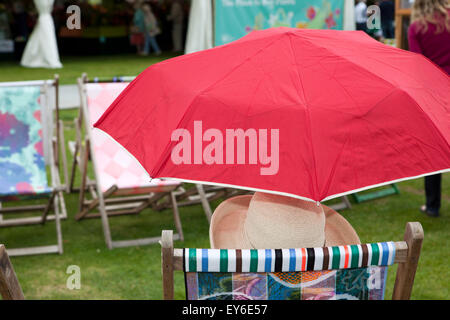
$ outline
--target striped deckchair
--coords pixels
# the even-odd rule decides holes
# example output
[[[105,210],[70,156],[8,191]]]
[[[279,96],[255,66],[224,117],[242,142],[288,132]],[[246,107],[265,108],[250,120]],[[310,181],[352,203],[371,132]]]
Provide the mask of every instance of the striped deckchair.
[[[389,242],[316,248],[280,249],[177,249],[173,248],[172,231],[163,231],[162,240],[162,268],[164,299],[173,299],[173,271],[178,270],[185,272],[186,296],[187,300],[383,300],[384,296],[388,265],[399,263],[392,299],[409,299],[411,293],[423,238],[423,231],[419,222],[407,223],[404,241],[398,242]]]
[[[81,178],[79,193],[79,210],[75,218],[79,220],[87,218],[101,218],[106,244],[109,249],[120,247],[151,244],[160,240],[160,236],[150,238],[116,241],[112,240],[109,223],[109,217],[122,215],[137,214],[149,207],[157,210],[160,202],[166,198],[172,205],[175,223],[178,233],[175,238],[183,240],[183,233],[176,200],[174,193],[181,183],[174,181],[164,181],[156,179],[151,180],[146,172],[132,156],[114,140],[99,130],[94,130],[93,125],[119,94],[129,83],[118,81],[114,83],[99,81],[88,83],[86,76],[78,79],[81,101],[81,106],[79,116],[75,121],[77,137],[77,141],[72,145],[73,163],[69,189],[74,190],[74,182],[78,166]],[[94,177],[89,178],[89,163],[91,164]],[[81,137],[84,130],[84,138]],[[90,200],[87,193],[91,195]]]
[[[57,237],[57,244],[48,246],[37,246],[26,248],[8,249],[9,256],[48,253],[63,253],[63,247],[60,220],[67,217],[63,192],[67,189],[61,182],[60,175],[61,163],[65,178],[67,182],[67,170],[62,122],[59,118],[58,97],[58,76],[53,80],[0,83],[0,90],[0,227],[9,227],[27,225],[43,225],[50,219],[55,221]],[[51,107],[50,89],[54,89],[55,97],[55,114]],[[0,234],[0,241],[12,246],[11,242]],[[51,179],[50,184],[47,177],[47,168],[49,168]],[[21,205],[26,201],[34,201],[29,205]],[[26,214],[26,216],[17,218],[17,214]],[[37,211],[40,215],[36,216]],[[16,204],[21,201],[20,205]]]

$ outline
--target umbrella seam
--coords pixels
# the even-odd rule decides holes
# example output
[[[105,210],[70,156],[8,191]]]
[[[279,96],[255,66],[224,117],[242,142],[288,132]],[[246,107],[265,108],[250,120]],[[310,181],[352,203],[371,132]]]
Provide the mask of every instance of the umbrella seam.
[[[181,124],[185,118],[192,106],[195,101],[212,87],[223,80],[241,66],[248,61],[253,58],[268,47],[272,45],[279,40],[283,38],[283,34],[282,36],[275,37],[275,39],[261,48],[257,50],[254,54],[246,58],[223,76],[213,83],[204,89],[195,96],[189,104],[175,129],[179,129]],[[170,153],[169,154],[170,146],[174,143],[170,140],[166,145],[162,154],[156,163],[155,168],[155,178],[158,175],[167,162],[163,159],[166,159],[169,157]]]
[[[310,139],[310,143],[313,161],[314,173],[315,184],[313,184],[313,192],[314,198],[317,198],[318,190],[317,170],[315,154],[314,148],[314,144],[312,140],[311,122],[309,109],[308,107],[308,103],[305,92],[302,79],[296,63],[296,56],[293,48],[292,45],[291,33],[287,33],[286,35],[288,36],[289,40],[289,45],[291,52],[292,56],[293,56],[296,68],[295,69],[302,91],[305,104],[305,109],[307,116],[308,130],[308,134]],[[298,89],[296,85],[297,93],[298,91],[299,94]]]
[[[316,44],[308,39],[301,36],[296,33],[291,33],[294,35],[306,41],[312,45],[310,46],[318,47],[323,49],[331,53],[332,55],[340,57],[344,59],[350,63],[355,65],[364,70],[365,70],[375,77],[383,81],[393,87],[398,87],[398,86],[387,80],[378,75],[372,71],[366,68],[362,65],[361,64],[356,62],[341,54],[338,54],[328,47]],[[379,62],[378,60],[374,59],[375,60]],[[391,67],[393,66],[388,65]]]
[[[448,148],[450,149],[450,144],[446,137],[444,137],[440,130],[438,128],[436,124],[433,120],[423,109],[417,102],[408,92],[401,88],[398,88],[398,90],[399,90],[407,95],[413,103],[426,117],[432,124],[437,133],[446,143]]]

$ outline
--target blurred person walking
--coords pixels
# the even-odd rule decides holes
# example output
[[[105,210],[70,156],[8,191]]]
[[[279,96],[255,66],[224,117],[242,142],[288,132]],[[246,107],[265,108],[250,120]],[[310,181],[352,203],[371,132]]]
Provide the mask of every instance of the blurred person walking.
[[[367,9],[366,0],[357,0],[357,3],[355,7],[355,14],[356,30],[367,32]]]
[[[392,0],[381,0],[380,5],[379,3],[380,11],[381,25],[383,36],[383,37],[387,39],[391,39],[395,38],[394,31],[394,4]]]
[[[182,6],[179,0],[171,0],[171,7],[169,16],[166,18],[170,21],[172,21],[172,30],[173,52],[179,52],[183,50],[183,30],[184,14]]]
[[[411,24],[408,30],[408,34],[409,50],[423,55],[428,58],[441,68],[448,75],[450,75],[450,0],[415,0],[412,10],[411,20]],[[426,204],[421,207],[421,211],[429,216],[438,217],[441,204],[441,192],[442,178],[441,174],[437,174],[425,177],[425,182]]]
[[[150,47],[152,48],[156,55],[160,55],[161,51],[158,44],[156,40],[156,36],[161,33],[157,20],[153,12],[150,4],[145,3],[142,8],[144,15],[145,35],[145,39],[143,53],[144,55],[148,55],[150,51]]]
[[[130,40],[131,44],[136,46],[138,54],[142,55],[143,53],[146,29],[145,22],[145,17],[144,13],[142,9],[142,1],[138,0],[133,4],[134,8],[133,25],[131,29],[131,36]]]

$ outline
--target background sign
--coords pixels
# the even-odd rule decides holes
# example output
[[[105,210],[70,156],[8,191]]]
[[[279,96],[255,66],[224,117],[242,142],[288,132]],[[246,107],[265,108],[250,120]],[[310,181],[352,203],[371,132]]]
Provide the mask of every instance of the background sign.
[[[215,0],[215,45],[222,45],[238,39],[250,32],[254,30],[258,30],[281,26],[314,29],[343,29],[343,20],[344,0]]]

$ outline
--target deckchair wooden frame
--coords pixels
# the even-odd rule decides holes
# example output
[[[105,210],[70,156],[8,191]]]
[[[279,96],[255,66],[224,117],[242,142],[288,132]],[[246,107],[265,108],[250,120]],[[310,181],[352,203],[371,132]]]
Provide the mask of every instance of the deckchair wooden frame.
[[[5,247],[3,244],[0,244],[0,294],[3,300],[23,300],[25,299],[20,285],[12,265]]]
[[[71,191],[79,190],[79,209],[75,219],[78,220],[94,218],[101,218],[105,241],[109,249],[132,246],[145,245],[155,243],[159,241],[160,237],[153,237],[149,238],[113,241],[109,224],[109,217],[124,215],[133,215],[138,214],[146,208],[151,207],[156,210],[160,210],[158,202],[163,198],[167,198],[170,201],[177,233],[174,238],[184,241],[184,237],[177,202],[174,193],[178,186],[167,186],[165,191],[152,192],[155,188],[152,186],[147,186],[139,188],[138,196],[135,191],[130,195],[131,191],[136,189],[128,189],[124,188],[120,189],[114,185],[104,192],[99,192],[101,189],[99,178],[90,179],[88,175],[88,164],[91,163],[93,167],[94,175],[97,176],[96,164],[95,157],[90,157],[94,152],[91,142],[92,140],[88,115],[87,96],[85,84],[88,78],[84,75],[78,79],[78,85],[80,93],[81,106],[78,118],[75,121],[76,134],[77,138],[72,150],[73,158],[69,187]],[[81,176],[81,183],[79,188],[74,188],[75,176],[78,170]],[[85,131],[83,136],[82,130],[83,126]],[[87,197],[90,193],[90,199]],[[99,211],[93,212],[94,209]]]
[[[60,220],[67,218],[67,212],[64,197],[64,191],[67,191],[67,184],[62,184],[59,173],[62,165],[65,182],[67,182],[67,166],[64,135],[63,128],[63,124],[59,117],[59,76],[56,74],[53,80],[35,81],[13,82],[1,84],[3,86],[22,86],[41,85],[41,94],[45,96],[45,103],[48,104],[48,85],[54,86],[55,90],[55,99],[56,123],[55,127],[48,126],[49,134],[52,138],[48,151],[50,160],[48,164],[50,168],[51,182],[52,191],[49,195],[49,199],[46,204],[36,205],[28,205],[9,207],[0,207],[0,227],[6,227],[44,224],[48,221],[55,221],[57,241],[57,245],[38,246],[8,249],[8,254],[12,256],[31,255],[35,254],[56,253],[63,254],[62,234]],[[42,211],[42,216],[26,217],[11,219],[3,219],[3,215],[22,214],[37,211]],[[51,210],[55,214],[49,214]],[[43,121],[43,125],[47,125]],[[42,198],[46,196],[42,195]]]
[[[254,193],[247,190],[205,185],[200,184],[196,184],[191,188],[176,194],[177,198],[178,207],[200,204],[202,205],[205,215],[209,224],[211,220],[213,212],[210,205],[210,202],[221,198],[225,199],[240,195],[250,194]],[[342,196],[340,202],[330,205],[330,208],[337,211],[345,209],[351,209],[352,206],[350,201],[347,196]],[[170,203],[166,203],[166,207],[170,207]]]
[[[392,298],[394,300],[409,300],[411,295],[424,235],[423,228],[419,222],[407,222],[403,241],[394,242],[396,251],[394,263],[398,264],[395,283]],[[172,230],[163,230],[161,240],[161,254],[163,289],[163,298],[166,300],[174,300],[174,271],[183,271],[183,249],[174,249]]]
[[[205,215],[209,224],[212,217],[213,212],[211,208],[210,202],[221,198],[226,199],[235,196],[252,193],[250,191],[246,190],[229,188],[212,186],[199,184],[195,184],[191,188],[187,190],[181,189],[181,192],[175,192],[177,201],[179,207],[200,204],[202,205]],[[167,208],[171,206],[167,201],[165,204],[160,206],[161,209]]]

